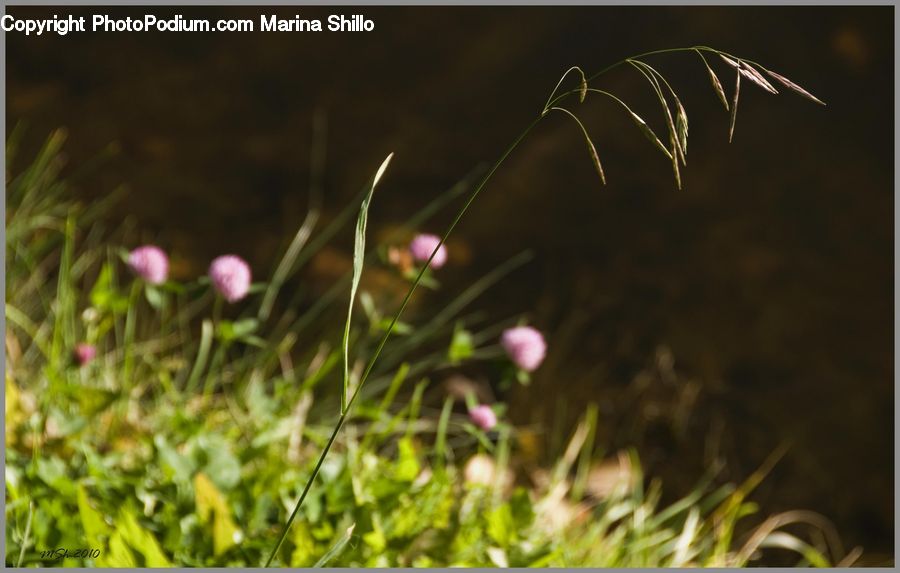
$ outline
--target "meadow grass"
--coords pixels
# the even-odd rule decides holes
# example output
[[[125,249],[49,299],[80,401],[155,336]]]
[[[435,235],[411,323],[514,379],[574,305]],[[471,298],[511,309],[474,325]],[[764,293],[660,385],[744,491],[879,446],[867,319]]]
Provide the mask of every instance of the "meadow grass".
[[[468,190],[468,197],[430,255],[405,269],[388,255],[408,238],[400,235],[374,247],[366,244],[368,206],[390,160],[388,156],[352,203],[320,230],[318,199],[268,279],[228,292],[218,274],[189,280],[150,280],[116,241],[128,236],[104,227],[105,202],[84,206],[71,197],[61,176],[63,133],[53,133],[30,165],[7,181],[6,386],[7,563],[12,565],[165,566],[357,565],[370,566],[744,566],[772,546],[793,552],[799,564],[826,565],[847,558],[837,539],[795,535],[798,522],[827,532],[820,517],[803,511],[773,516],[742,537],[736,528],[758,510],[748,496],[772,466],[768,462],[740,485],[717,485],[712,472],[680,501],[662,507],[659,481],[645,479],[635,452],[621,452],[598,487],[593,442],[598,413],[590,407],[553,466],[528,473],[517,463],[518,431],[505,420],[502,404],[493,405],[497,424],[466,414],[478,406],[473,394],[449,397],[432,380],[459,366],[487,361],[506,361],[499,335],[518,318],[493,323],[467,309],[531,255],[520,253],[472,284],[444,306],[401,319],[419,285],[436,288],[440,273],[434,260],[461,218],[509,154],[552,111],[577,121],[601,180],[606,182],[599,155],[586,127],[564,102],[576,94],[582,104],[592,93],[615,98],[672,166],[677,186],[687,151],[687,113],[666,78],[643,60],[664,50],[621,61],[639,71],[659,98],[668,133],[668,145],[620,99],[593,86],[579,67],[565,73],[535,120],[476,184],[460,183],[402,224],[407,236],[425,227],[433,214]],[[353,261],[344,278],[313,302],[282,291],[344,226],[357,214]],[[728,107],[720,83],[703,54],[719,54],[743,77],[767,90],[760,65],[703,47],[679,49],[700,54],[719,97]],[[406,289],[398,308],[390,308],[363,280],[365,267],[391,273]],[[8,142],[9,174],[16,156],[18,132]],[[572,71],[581,79],[575,89],[560,91]],[[80,343],[94,348],[96,355],[75,354]],[[55,549],[88,550],[85,554],[62,556]]]

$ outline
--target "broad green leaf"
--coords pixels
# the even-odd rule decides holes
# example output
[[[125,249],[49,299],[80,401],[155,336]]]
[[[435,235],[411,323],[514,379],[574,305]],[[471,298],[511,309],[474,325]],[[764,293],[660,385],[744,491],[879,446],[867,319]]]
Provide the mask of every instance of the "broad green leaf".
[[[395,469],[395,478],[402,481],[413,481],[418,475],[421,469],[411,438],[406,436],[399,440],[398,445],[398,460]]]
[[[228,320],[221,320],[216,323],[215,331],[216,337],[223,341],[231,341],[235,339],[234,326],[232,322]]]
[[[125,542],[122,532],[116,531],[111,537],[107,551],[100,556],[97,561],[97,565],[101,567],[111,567],[132,569],[137,568],[138,564],[133,554]]]
[[[144,290],[146,301],[156,310],[161,310],[166,306],[167,300],[165,293],[158,287],[150,284],[146,284]]]
[[[488,534],[492,539],[502,546],[506,546],[511,543],[514,537],[514,523],[511,508],[506,502],[487,512]]]
[[[382,553],[385,549],[387,545],[387,540],[376,513],[372,518],[373,530],[363,535],[363,541],[376,553]]]
[[[301,521],[295,526],[293,534],[294,549],[290,557],[290,565],[293,567],[308,567],[316,553],[317,545],[315,540],[309,531],[309,527],[305,521]]]
[[[242,338],[250,335],[254,333],[259,325],[259,320],[252,318],[239,320],[233,323],[233,333],[236,338]]]
[[[171,563],[166,557],[154,536],[140,525],[131,510],[123,508],[119,515],[119,520],[117,531],[121,532],[123,540],[134,550],[143,555],[146,567],[172,567]]]
[[[23,410],[20,401],[20,393],[18,387],[15,383],[10,375],[7,375],[6,380],[5,409],[5,417],[7,429],[7,440],[9,442],[14,433],[13,431],[20,423],[26,419],[27,415]]]
[[[194,479],[195,501],[198,515],[202,523],[207,524],[211,523],[213,531],[213,544],[215,556],[220,556],[242,540],[242,532],[233,519],[224,497],[209,478],[204,473],[197,473]]]
[[[448,359],[453,364],[457,364],[471,357],[474,353],[475,347],[471,332],[457,325],[452,338],[448,352]]]
[[[409,335],[415,330],[410,324],[400,321],[393,322],[393,319],[385,318],[380,321],[377,324],[378,329],[385,332],[391,327],[391,323],[394,322],[393,329],[391,333],[401,335]]]
[[[353,270],[347,317],[345,324],[342,343],[343,361],[343,380],[341,398],[341,414],[345,414],[348,404],[349,382],[349,343],[352,314],[357,291],[363,270],[365,255],[365,238],[369,207],[375,187],[383,175],[394,154],[390,153],[382,163],[368,186],[368,191],[361,204],[356,228],[353,261]]]
[[[96,308],[117,314],[123,313],[127,310],[129,305],[127,297],[119,293],[116,289],[114,283],[114,271],[111,265],[108,263],[103,266],[99,275],[91,291],[90,296],[91,304]]]
[[[101,513],[90,505],[89,499],[83,485],[79,485],[77,498],[79,513],[84,530],[86,540],[91,548],[100,548],[104,546],[103,538],[109,536],[111,532],[111,528],[107,525]]]
[[[211,478],[217,487],[226,490],[230,490],[236,486],[240,479],[240,472],[241,468],[239,460],[235,457],[231,443],[219,434],[206,434],[199,437],[196,443],[198,448],[202,451],[201,463],[205,460],[205,464],[199,469]]]
[[[188,483],[195,468],[193,462],[190,458],[183,455],[168,443],[164,436],[158,434],[154,439],[154,444],[157,451],[161,467],[173,476],[177,480],[186,483]]]
[[[116,392],[100,388],[88,387],[83,386],[78,388],[77,398],[81,407],[82,413],[88,416],[94,415],[104,410],[115,401],[119,394]]]

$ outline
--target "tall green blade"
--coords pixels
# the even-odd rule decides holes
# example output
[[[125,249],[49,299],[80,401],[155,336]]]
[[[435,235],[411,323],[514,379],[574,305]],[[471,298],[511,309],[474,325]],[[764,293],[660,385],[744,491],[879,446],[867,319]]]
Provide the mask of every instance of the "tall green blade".
[[[347,317],[345,325],[342,344],[343,360],[343,379],[341,399],[341,414],[346,413],[349,384],[349,338],[353,307],[364,264],[365,254],[365,238],[369,207],[375,187],[386,170],[393,156],[392,152],[387,156],[370,182],[367,193],[361,204],[356,229],[353,260],[353,270]]]

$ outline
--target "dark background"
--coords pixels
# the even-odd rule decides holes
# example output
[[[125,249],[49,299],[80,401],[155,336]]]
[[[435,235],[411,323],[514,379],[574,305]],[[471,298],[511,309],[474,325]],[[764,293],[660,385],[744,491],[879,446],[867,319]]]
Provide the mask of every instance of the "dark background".
[[[873,564],[893,559],[893,8],[677,8],[302,8],[292,9],[152,9],[159,17],[251,18],[258,22],[260,12],[326,18],[329,13],[364,14],[377,23],[374,33],[165,34],[117,33],[30,37],[7,33],[7,129],[25,122],[24,158],[54,127],[68,127],[71,166],[81,165],[114,142],[121,151],[101,169],[79,180],[75,191],[90,200],[124,182],[129,190],[113,217],[132,216],[145,235],[173,251],[176,276],[194,276],[221,251],[238,251],[262,277],[305,215],[313,110],[327,110],[329,123],[325,208],[330,217],[349,201],[389,150],[397,155],[372,210],[374,232],[401,221],[483,162],[493,161],[535,116],[563,70],[576,63],[590,73],[627,56],[654,49],[705,44],[754,60],[802,84],[829,104],[822,108],[786,91],[774,97],[743,81],[734,143],[727,145],[728,120],[695,54],[662,55],[650,58],[679,92],[690,117],[690,145],[683,191],[675,191],[669,166],[612,103],[595,97],[577,108],[597,142],[610,185],[600,188],[576,126],[562,117],[547,119],[504,165],[454,235],[444,292],[451,294],[526,246],[537,256],[478,304],[499,319],[524,310],[549,337],[550,356],[530,387],[506,393],[513,421],[569,429],[588,401],[600,403],[600,443],[614,448],[637,443],[650,472],[663,477],[669,494],[685,493],[714,456],[729,460],[723,479],[745,478],[781,443],[791,449],[754,497],[765,511],[811,508],[833,519],[848,545],[862,544]],[[624,66],[599,79],[664,134],[658,106],[640,76]],[[346,263],[352,236],[347,229],[330,257]],[[730,97],[734,77],[722,62],[711,60]],[[16,17],[47,17],[47,9],[14,8]],[[100,7],[75,13],[144,14]],[[452,214],[448,209],[428,231],[441,231]]]

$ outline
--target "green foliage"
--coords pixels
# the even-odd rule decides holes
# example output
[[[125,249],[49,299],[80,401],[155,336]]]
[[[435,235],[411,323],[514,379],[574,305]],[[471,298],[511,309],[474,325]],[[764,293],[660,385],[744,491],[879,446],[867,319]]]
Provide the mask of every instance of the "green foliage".
[[[592,408],[546,479],[515,473],[516,431],[503,422],[491,436],[473,426],[452,398],[440,398],[435,409],[426,404],[429,375],[437,369],[496,359],[497,327],[461,314],[479,295],[529,258],[527,253],[514,257],[475,282],[442,309],[398,322],[419,281],[437,287],[426,268],[411,279],[406,269],[391,269],[408,291],[399,309],[383,310],[366,289],[359,296],[371,328],[354,329],[350,319],[365,264],[385,246],[365,250],[367,204],[388,160],[363,190],[352,270],[313,305],[283,300],[281,289],[350,218],[344,214],[310,241],[317,217],[309,217],[288,247],[271,282],[255,286],[249,300],[225,318],[221,306],[211,306],[205,279],[150,287],[130,277],[122,261],[125,249],[109,246],[110,236],[97,224],[105,203],[84,207],[68,198],[60,176],[63,133],[53,134],[31,164],[8,182],[6,318],[7,565],[48,566],[46,552],[60,548],[96,550],[55,564],[123,567],[262,566],[283,531],[274,562],[285,566],[603,566],[746,565],[764,547],[788,548],[806,564],[829,564],[828,552],[784,530],[780,521],[767,521],[746,540],[738,540],[737,525],[757,510],[747,499],[768,467],[739,487],[712,488],[709,479],[678,503],[660,509],[660,489],[654,481],[646,491],[636,456],[628,457],[628,476],[606,493],[589,492],[585,484],[592,462],[597,410]],[[687,122],[679,105],[672,133],[674,158],[686,151]],[[461,190],[456,186],[410,219],[418,227]],[[71,352],[80,341],[97,346],[97,358],[79,368]],[[445,235],[449,234],[511,148],[477,185]],[[342,329],[337,297],[349,284],[351,296]],[[555,90],[546,108],[563,110],[581,126],[599,170],[599,159],[583,124],[567,110],[553,106]],[[352,363],[367,364],[353,393],[348,388]],[[580,101],[595,91],[578,67]],[[394,330],[404,335],[392,348],[384,343]],[[646,66],[647,77],[659,89],[658,73]],[[268,320],[283,310],[286,320]],[[300,340],[305,328],[317,334]]]

